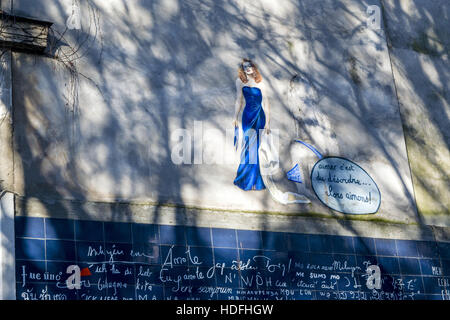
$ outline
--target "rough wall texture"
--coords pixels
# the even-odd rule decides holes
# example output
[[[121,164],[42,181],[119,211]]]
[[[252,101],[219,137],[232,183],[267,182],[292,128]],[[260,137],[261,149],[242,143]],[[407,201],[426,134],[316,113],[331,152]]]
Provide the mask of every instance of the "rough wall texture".
[[[450,38],[449,28],[450,6],[448,1],[398,1],[388,0],[383,2],[385,6],[384,14],[387,24],[390,43],[392,47],[390,51],[407,146],[409,160],[412,172],[415,193],[418,209],[426,223],[439,224],[449,220],[450,211],[450,124],[449,120],[450,112],[449,102],[450,98],[449,84],[450,80],[449,58]]]
[[[7,51],[0,51],[0,182],[3,189],[13,190],[13,162],[12,139],[11,92],[11,53]]]
[[[13,3],[15,14],[30,15],[55,22],[48,57],[34,57],[24,54],[14,54],[13,68],[14,82],[15,188],[19,194],[48,200],[64,198],[86,201],[111,201],[164,202],[208,208],[249,211],[312,212],[334,215],[308,191],[313,204],[284,206],[273,201],[268,192],[243,192],[232,184],[238,164],[231,145],[220,139],[204,140],[204,152],[228,160],[227,164],[189,164],[177,165],[172,162],[172,152],[178,141],[171,138],[176,129],[186,129],[194,136],[194,121],[202,122],[203,130],[215,129],[224,136],[231,125],[235,95],[234,82],[238,60],[246,56],[256,59],[270,90],[272,128],[280,130],[280,154],[282,168],[289,169],[299,159],[291,140],[299,138],[312,144],[325,154],[346,157],[361,165],[379,185],[383,201],[376,218],[402,222],[423,222],[416,210],[408,160],[389,54],[384,30],[371,30],[366,23],[368,5],[381,5],[380,1],[286,1],[228,2],[206,1],[86,1],[82,7],[82,30],[64,30],[72,1],[40,1],[18,0]],[[304,166],[311,167],[313,159],[303,158]],[[287,183],[282,187],[295,192],[295,186]],[[200,146],[193,144],[192,155]],[[305,121],[313,114],[316,121]],[[436,223],[447,223],[442,219]]]

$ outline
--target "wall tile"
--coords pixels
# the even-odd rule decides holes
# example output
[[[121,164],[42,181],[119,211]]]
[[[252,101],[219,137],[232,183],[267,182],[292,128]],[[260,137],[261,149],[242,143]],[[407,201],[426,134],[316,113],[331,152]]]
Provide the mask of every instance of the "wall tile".
[[[232,229],[226,229],[212,228],[213,243],[214,247],[220,247],[237,248],[236,230]]]
[[[99,241],[104,242],[104,236],[103,223],[95,221],[86,221],[80,220],[75,222],[75,227],[76,239],[80,241]]]
[[[45,240],[27,239],[22,239],[18,238],[15,243],[16,247],[16,259],[33,260],[45,260]]]
[[[15,218],[15,231],[16,237],[21,237],[40,238],[44,238],[44,218],[24,217],[19,216]]]
[[[185,228],[181,226],[161,225],[160,228],[160,244],[186,245],[185,230]]]
[[[51,219],[45,218],[45,231],[47,239],[59,239],[74,240],[74,220],[58,219]]]

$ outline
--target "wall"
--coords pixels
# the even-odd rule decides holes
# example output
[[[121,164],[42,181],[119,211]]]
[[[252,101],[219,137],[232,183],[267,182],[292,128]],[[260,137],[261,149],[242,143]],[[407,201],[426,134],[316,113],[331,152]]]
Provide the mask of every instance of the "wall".
[[[292,233],[307,240],[305,263],[310,263],[321,253],[320,265],[326,266],[338,251],[316,252],[309,246],[314,235],[325,242],[335,236],[351,238],[353,244],[363,239],[375,244],[384,242],[417,249],[413,255],[398,251],[386,256],[398,265],[396,272],[384,270],[385,284],[413,276],[421,286],[410,299],[433,298],[447,299],[449,225],[448,212],[448,141],[446,116],[448,112],[448,56],[446,3],[382,1],[283,1],[282,5],[263,0],[250,3],[206,1],[82,1],[82,30],[68,30],[65,25],[71,10],[72,0],[29,1],[15,0],[12,8],[14,13],[54,21],[46,54],[39,56],[14,52],[10,63],[7,56],[2,56],[2,90],[0,114],[7,115],[0,125],[0,180],[2,189],[15,192],[17,297],[21,298],[20,273],[23,264],[39,266],[39,272],[64,272],[65,263],[82,262],[72,250],[66,252],[72,259],[61,256],[65,243],[76,248],[76,234],[69,240],[56,225],[77,225],[78,220],[93,221],[101,225],[152,226],[159,228],[182,226],[197,227],[198,231],[222,229],[234,232],[284,233],[288,244]],[[231,144],[220,139],[230,127],[234,110],[236,68],[241,57],[252,57],[258,64],[270,92],[272,129],[279,129],[281,167],[286,172],[298,161],[305,177],[317,159],[293,140],[297,138],[312,144],[325,155],[345,157],[359,164],[376,181],[381,193],[381,206],[375,215],[349,216],[329,209],[318,200],[308,185],[300,189],[313,203],[282,205],[271,198],[268,191],[244,192],[232,185],[239,162]],[[226,163],[176,165],[173,160],[177,129],[186,129],[191,135],[191,159],[203,149],[203,156],[215,156]],[[55,256],[26,257],[26,242],[47,246],[47,230],[38,229],[60,218],[53,228]],[[368,28],[366,8],[371,4],[383,8],[381,29]],[[197,132],[200,122],[204,130],[217,129],[199,144]],[[281,184],[283,191],[298,191],[296,185],[283,178]],[[417,248],[419,242],[438,249],[431,256]],[[399,262],[412,260],[417,267],[412,275]],[[280,263],[288,264],[291,247],[275,249],[284,253]],[[383,299],[400,298],[399,292],[390,287]],[[442,275],[429,273],[430,262],[446,272]],[[374,247],[369,256],[387,258]],[[155,243],[159,250],[166,250],[170,243]],[[11,9],[11,1],[1,1],[2,9]],[[362,258],[361,252],[351,251],[352,259]],[[327,298],[315,290],[310,298]],[[42,282],[32,289],[40,292],[46,286]],[[376,264],[388,268],[380,259]],[[419,112],[422,122],[414,120]]]
[[[126,300],[195,300],[199,299],[242,300],[329,300],[441,300],[450,299],[449,284],[450,276],[449,243],[432,241],[418,241],[278,232],[184,226],[122,223],[25,217],[16,217],[17,298],[23,300]],[[79,286],[71,289],[66,281],[73,273],[68,267],[76,265],[80,273]]]
[[[13,300],[16,298],[15,285],[15,239],[14,204],[14,195],[7,192],[2,192],[0,195],[0,300]]]
[[[450,72],[448,65],[450,48],[448,27],[450,7],[446,1],[409,1],[405,2],[395,1],[384,1],[385,6],[384,11],[391,48],[390,52],[406,141],[409,160],[411,168],[417,205],[425,223],[432,224],[442,224],[448,221],[450,202],[449,188],[450,184],[450,155],[449,151],[450,139],[448,128],[449,124],[449,86]]]
[[[71,1],[32,2],[23,0],[14,2],[15,13],[30,14],[55,22],[49,53],[57,57],[34,57],[18,53],[14,55],[15,107],[15,188],[18,193],[27,197],[46,198],[63,198],[84,201],[128,201],[144,203],[167,203],[228,210],[336,214],[320,203],[310,188],[303,190],[312,202],[308,205],[283,205],[273,201],[268,192],[243,192],[233,185],[238,161],[231,144],[216,136],[204,135],[203,156],[215,155],[226,164],[173,164],[172,154],[178,142],[173,136],[177,129],[189,130],[192,140],[192,159],[201,146],[194,125],[201,122],[204,130],[215,129],[224,137],[231,122],[234,109],[236,68],[241,56],[252,56],[259,65],[270,92],[272,129],[280,130],[280,157],[283,170],[288,171],[297,161],[308,172],[316,159],[306,157],[294,137],[309,142],[324,154],[347,157],[362,166],[378,184],[383,199],[376,218],[410,223],[418,221],[400,116],[384,31],[367,28],[365,11],[368,4],[356,1],[343,5],[336,1],[325,1],[318,7],[315,1],[289,2],[274,7],[269,0],[248,4],[241,3],[156,1],[146,2],[88,2],[83,7],[82,30],[66,30],[64,40],[56,41],[64,30]],[[282,190],[297,191],[294,183],[282,178]]]

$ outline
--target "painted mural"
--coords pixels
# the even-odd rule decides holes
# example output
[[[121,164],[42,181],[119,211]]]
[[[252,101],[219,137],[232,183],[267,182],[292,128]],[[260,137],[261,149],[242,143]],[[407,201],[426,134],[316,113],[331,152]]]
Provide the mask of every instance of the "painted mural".
[[[244,58],[239,65],[238,74],[236,81],[236,100],[233,124],[234,128],[234,145],[237,151],[241,144],[240,162],[234,183],[238,187],[245,191],[268,189],[274,201],[285,205],[295,203],[311,203],[305,195],[290,191],[282,192],[274,181],[273,177],[280,169],[279,144],[274,142],[274,135],[270,129],[270,108],[269,99],[263,78],[256,65],[251,59]],[[285,178],[297,184],[303,184],[310,178],[310,186],[319,200],[328,207],[341,213],[354,214],[372,214],[378,211],[381,201],[381,194],[375,182],[359,165],[341,157],[323,157],[322,153],[310,144],[299,139],[294,140],[318,159],[309,173],[307,166],[303,179],[301,165],[304,159],[298,159],[294,166],[289,171],[285,172]],[[303,130],[308,130],[308,125],[321,126],[326,133],[331,131],[330,121],[315,105],[314,100],[318,97],[310,84],[302,78],[294,77],[291,82],[290,94],[291,100],[298,96],[298,89],[300,85],[308,88],[310,98],[306,100],[306,105],[299,109],[305,114],[301,114]],[[335,140],[335,135],[331,132],[327,137],[329,141]],[[242,125],[242,136],[239,135],[239,125]]]

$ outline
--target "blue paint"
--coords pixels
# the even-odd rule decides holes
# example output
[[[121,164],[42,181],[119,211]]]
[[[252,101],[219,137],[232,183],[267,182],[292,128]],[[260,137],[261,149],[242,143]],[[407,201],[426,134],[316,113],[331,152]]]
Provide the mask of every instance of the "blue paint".
[[[450,243],[443,243],[441,242],[436,245],[438,245],[439,255],[444,259],[450,259]]]
[[[45,219],[45,231],[47,239],[63,239],[74,240],[74,220],[50,219]]]
[[[235,126],[234,135],[234,146],[237,151],[238,146],[239,136],[239,127],[237,126]]]
[[[260,171],[258,150],[261,143],[261,139],[260,130],[264,129],[266,118],[262,105],[262,90],[256,87],[243,86],[242,92],[246,102],[242,115],[243,143],[241,154],[241,160],[234,181],[235,185],[244,190],[260,190],[265,189],[265,187]]]
[[[158,243],[159,241],[158,228],[154,225],[134,224],[132,226],[133,243]]]
[[[132,256],[132,262],[139,262],[151,264],[160,264],[160,246],[152,242],[145,243],[139,242],[137,243],[133,243],[132,247],[133,251]]]
[[[375,239],[376,250],[378,255],[389,256],[397,256],[396,244],[395,240],[389,239]]]
[[[187,244],[191,246],[206,246],[210,247],[212,246],[211,237],[211,233],[209,228],[208,228],[207,228],[185,227],[186,234]]]
[[[237,230],[238,242],[238,247],[240,248],[255,249],[262,249],[263,246],[262,243],[261,231],[243,230]]]
[[[450,260],[441,260],[441,263],[443,274],[448,275],[450,274]]]
[[[356,255],[357,264],[360,265],[366,265],[364,264],[373,265],[379,265],[377,256],[367,255]]]
[[[307,143],[297,139],[295,141],[302,144],[308,148],[320,159],[324,158],[323,157],[321,153],[315,148],[311,145]]]
[[[304,234],[231,229],[184,227],[160,225],[45,219],[45,228],[49,232],[43,232],[44,218],[16,218],[16,230],[22,230],[16,236],[16,275],[17,299],[103,299],[110,300],[133,299],[137,300],[154,299],[279,299],[316,300],[427,299],[431,300],[449,298],[450,261],[447,250],[449,244],[441,242],[379,239],[345,236]],[[92,275],[80,277],[83,284],[81,290],[69,290],[63,287],[67,278],[66,269],[70,264],[77,264],[81,269],[88,268]],[[366,266],[376,264],[381,268],[382,289],[374,290],[367,288]],[[64,227],[73,226],[76,232],[64,231]],[[88,234],[93,230],[100,231],[95,236]],[[52,239],[44,239],[47,234]]]
[[[425,292],[429,294],[441,294],[442,288],[440,285],[440,283],[439,278],[433,277],[423,277],[423,281],[424,287]]]
[[[288,241],[290,251],[298,251],[305,252],[309,251],[308,239],[308,235],[298,234],[290,234],[288,235],[289,243]]]
[[[160,226],[160,240],[162,244],[186,245],[185,232],[185,228],[182,226],[169,226],[163,225],[165,226]]]
[[[212,228],[212,233],[213,243],[214,247],[226,247],[237,248],[237,243],[236,234],[235,230],[229,229]]]
[[[44,238],[44,219],[39,218],[27,217],[16,217],[15,220],[16,221],[15,226],[15,234],[20,237],[43,238]]]
[[[188,262],[191,265],[201,267],[210,267],[214,265],[213,252],[212,248],[208,247],[189,247],[187,252]]]
[[[405,275],[420,275],[421,273],[420,264],[418,259],[412,258],[399,258],[399,264],[401,273]]]
[[[16,259],[23,260],[45,260],[45,241],[36,239],[20,239],[20,238],[16,240]]]
[[[262,232],[262,238],[263,248],[267,250],[273,250],[282,251],[287,249],[287,244],[286,233],[278,232]]]
[[[103,242],[76,241],[76,248],[77,256],[76,260],[79,261],[91,263],[100,262],[106,261],[106,256],[104,250],[105,247]]]
[[[332,244],[333,252],[338,253],[353,253],[354,251],[353,237],[332,236],[331,239]]]
[[[132,248],[132,244],[130,243],[121,243],[118,242],[114,243],[105,243],[105,253],[106,261],[128,261],[130,257],[129,253],[131,252]]]
[[[419,261],[421,270],[423,275],[431,275],[429,276],[435,275],[435,273],[439,271],[439,270],[435,267],[440,265],[440,261],[436,259],[420,259]]]
[[[237,249],[223,248],[214,248],[214,258],[215,264],[220,264],[232,262],[233,260],[237,261],[238,259],[238,251]]]
[[[292,169],[288,171],[286,175],[289,180],[299,183],[302,183],[302,181],[300,169],[298,164],[296,164]]]
[[[435,242],[425,241],[416,241],[419,257],[435,258],[439,257],[439,253],[438,250],[437,245]]]
[[[77,240],[94,241],[102,241],[104,240],[104,236],[103,223],[95,221],[89,221],[77,220],[79,221],[75,221],[75,231]]]
[[[74,241],[60,240],[46,240],[46,260],[54,260],[71,261],[75,260],[75,245]]]
[[[400,274],[400,270],[399,265],[398,258],[392,257],[379,257],[378,256],[377,261],[380,266],[381,272],[385,274]]]
[[[373,238],[358,237],[357,239],[356,236],[353,240],[354,244],[355,253],[365,255],[374,255],[375,253],[375,243]]]
[[[329,236],[325,235],[310,235],[309,238],[309,244],[311,252],[332,252],[332,238]]]
[[[131,224],[127,223],[119,223],[105,222],[104,224],[105,236],[105,240],[111,242],[119,242],[130,243],[132,242],[131,235]]]
[[[412,257],[418,257],[418,254],[417,245],[415,241],[400,240],[396,240],[396,244],[397,250],[399,256]]]

